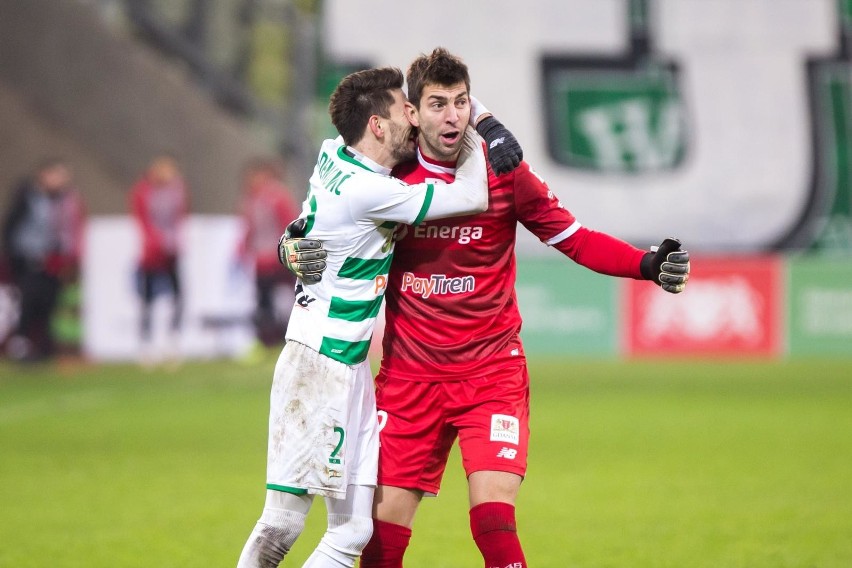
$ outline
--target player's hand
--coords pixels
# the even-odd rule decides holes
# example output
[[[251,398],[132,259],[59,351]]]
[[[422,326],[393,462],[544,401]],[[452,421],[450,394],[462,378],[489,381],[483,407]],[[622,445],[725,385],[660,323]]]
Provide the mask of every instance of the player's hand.
[[[690,269],[689,254],[687,250],[682,250],[680,241],[673,238],[666,238],[659,247],[652,247],[651,252],[646,253],[641,262],[640,269],[643,277],[654,282],[668,292],[677,294],[683,291],[689,279]]]
[[[278,257],[280,262],[297,277],[306,283],[312,284],[320,282],[322,278],[322,273],[326,268],[327,253],[323,248],[323,244],[321,240],[305,238],[306,219],[298,218],[288,225],[278,244]]]
[[[493,116],[488,116],[476,125],[476,130],[486,141],[488,148],[488,159],[495,174],[499,175],[513,171],[520,163],[523,158],[523,151],[515,136],[499,121]]]

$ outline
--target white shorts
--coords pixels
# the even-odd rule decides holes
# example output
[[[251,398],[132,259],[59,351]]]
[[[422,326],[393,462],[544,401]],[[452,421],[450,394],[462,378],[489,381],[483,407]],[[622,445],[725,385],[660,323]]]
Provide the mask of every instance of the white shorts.
[[[267,474],[267,488],[298,494],[307,493],[345,499],[347,486],[351,484],[376,486],[379,443],[374,385],[368,361],[353,367],[326,357],[298,342],[288,341],[279,357],[274,373],[270,409]]]

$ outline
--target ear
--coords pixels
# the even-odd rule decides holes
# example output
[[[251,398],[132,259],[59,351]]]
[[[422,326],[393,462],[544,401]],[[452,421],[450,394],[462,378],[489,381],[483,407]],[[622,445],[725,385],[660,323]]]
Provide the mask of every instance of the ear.
[[[410,124],[415,127],[419,127],[419,114],[417,109],[413,103],[407,101],[405,104],[405,114]]]
[[[377,115],[372,115],[368,121],[368,126],[371,132],[375,138],[379,139],[383,138],[384,134],[383,127],[381,120],[383,120]]]

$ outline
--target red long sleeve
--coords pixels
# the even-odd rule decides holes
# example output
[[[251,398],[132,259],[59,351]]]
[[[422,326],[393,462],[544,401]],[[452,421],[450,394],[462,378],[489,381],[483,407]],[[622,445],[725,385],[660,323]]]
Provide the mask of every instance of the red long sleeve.
[[[640,270],[640,262],[646,252],[607,234],[580,227],[572,236],[554,245],[555,248],[579,264],[601,274],[638,279],[643,279]]]

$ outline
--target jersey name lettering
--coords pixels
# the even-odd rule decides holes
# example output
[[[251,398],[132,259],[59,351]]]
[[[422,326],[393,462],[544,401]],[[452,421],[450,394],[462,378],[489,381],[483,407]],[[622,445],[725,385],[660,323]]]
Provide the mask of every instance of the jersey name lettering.
[[[329,192],[333,192],[336,195],[340,195],[339,187],[344,181],[350,177],[350,174],[345,174],[337,168],[333,161],[329,159],[328,153],[322,152],[318,161],[318,169],[320,176],[320,180],[322,184]]]

